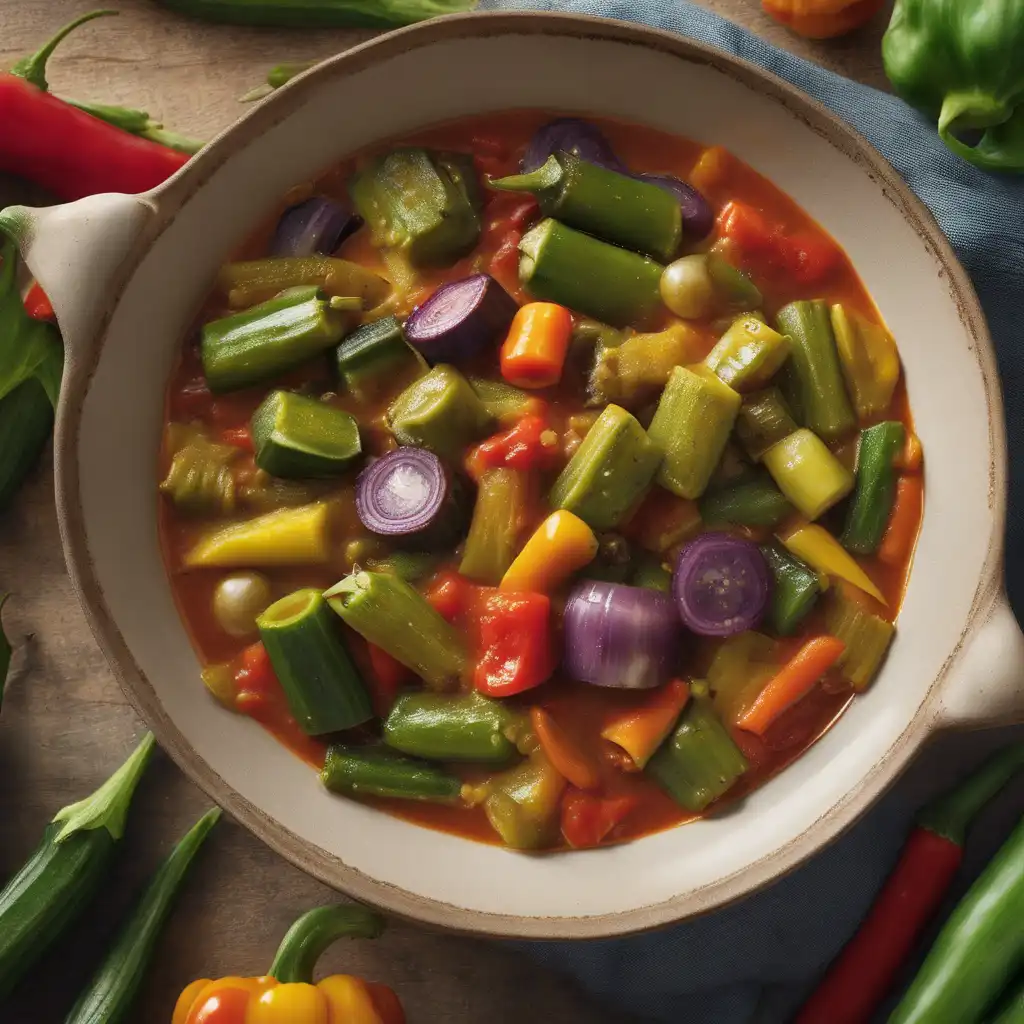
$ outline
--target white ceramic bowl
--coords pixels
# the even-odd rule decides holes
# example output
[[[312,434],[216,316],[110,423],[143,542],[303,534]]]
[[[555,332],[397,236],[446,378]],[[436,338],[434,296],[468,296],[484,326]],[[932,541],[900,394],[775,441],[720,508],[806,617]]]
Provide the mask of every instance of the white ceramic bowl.
[[[932,219],[878,154],[816,103],[750,64],[668,34],[607,22],[558,16],[498,15],[448,19],[391,35],[356,49],[303,76],[218,139],[166,185],[143,197],[99,196],[62,208],[7,211],[2,222],[18,236],[28,264],[54,302],[69,352],[57,432],[58,505],[67,561],[97,637],[133,702],[179,765],[220,804],[285,857],[337,888],[396,913],[461,930],[518,936],[585,937],[627,932],[697,914],[742,896],[794,867],[849,825],[892,781],[931,732],[949,725],[1015,720],[1023,715],[1022,639],[1001,591],[1001,561],[1006,472],[1001,403],[991,346],[973,289]],[[881,677],[828,734],[791,767],[726,814],[616,847],[566,855],[528,856],[420,828],[324,792],[312,772],[257,726],[212,704],[199,681],[197,660],[175,609],[157,545],[155,478],[165,384],[185,332],[220,263],[287,189],[369,143],[462,114],[522,107],[611,115],[727,147],[790,194],[845,247],[899,342],[916,423],[927,454],[927,512],[896,641]]]

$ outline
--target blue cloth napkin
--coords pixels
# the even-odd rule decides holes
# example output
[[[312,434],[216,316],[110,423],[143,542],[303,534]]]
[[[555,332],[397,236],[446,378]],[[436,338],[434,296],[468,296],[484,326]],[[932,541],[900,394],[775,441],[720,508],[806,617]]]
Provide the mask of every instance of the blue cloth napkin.
[[[797,873],[739,905],[697,921],[649,935],[594,943],[518,944],[542,963],[569,972],[605,1005],[618,1006],[648,1020],[688,1024],[733,1024],[784,1019],[785,1012],[764,1009],[763,987],[792,985],[796,996],[834,956],[852,933],[896,856],[921,793],[902,783],[856,828]],[[708,11],[683,0],[483,0],[485,9],[559,10],[639,22],[692,37],[759,64],[822,101],[866,137],[886,157],[934,214],[976,285],[996,343],[1005,393],[1012,460],[1007,558],[1010,595],[1020,619],[1024,610],[1024,533],[1020,468],[1024,445],[1024,177],[991,176],[953,156],[939,141],[934,125],[894,97],[846,79],[769,44]],[[956,760],[956,744],[945,755]]]

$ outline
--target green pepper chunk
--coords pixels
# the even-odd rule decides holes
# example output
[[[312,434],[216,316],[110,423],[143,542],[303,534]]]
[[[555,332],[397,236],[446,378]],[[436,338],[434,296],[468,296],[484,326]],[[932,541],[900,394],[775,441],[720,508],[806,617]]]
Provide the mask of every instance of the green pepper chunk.
[[[159,487],[160,492],[167,495],[183,513],[199,515],[229,515],[236,509],[237,489],[231,466],[242,452],[233,445],[219,444],[208,439],[201,427],[191,424],[169,423],[165,433],[165,444],[172,457],[167,475]]]
[[[706,684],[695,683],[692,689],[693,697],[669,737],[650,759],[644,771],[686,810],[699,814],[715,800],[724,795],[747,770],[748,764],[716,713]]]
[[[337,344],[351,321],[353,301],[358,308],[358,300],[325,299],[317,286],[304,286],[287,290],[277,297],[245,311],[207,323],[202,327],[200,352],[206,379],[211,391],[219,393],[240,389],[266,381]]]
[[[617,327],[646,324],[661,307],[660,284],[663,267],[652,260],[594,238],[550,218],[542,221],[523,236],[520,242],[519,278],[522,284],[535,298],[554,302]]]
[[[468,381],[454,367],[439,363],[428,373],[408,386],[392,403],[387,411],[387,421],[395,437],[401,444],[427,448],[443,458],[456,460],[465,446],[485,433],[493,421]]]
[[[557,218],[564,223],[606,241],[664,261],[672,260],[682,241],[682,217],[680,204],[672,194],[654,185],[585,161],[570,153],[560,152],[551,155],[545,164],[533,171],[489,181],[489,186],[496,190],[534,194],[544,216]]]
[[[897,0],[882,46],[884,69],[896,92],[911,105],[937,119],[939,136],[953,152],[984,169],[1002,171],[1024,171],[1024,13],[1018,0]],[[984,129],[976,144],[969,145],[958,138],[964,131]]]
[[[769,614],[769,620],[774,631],[781,636],[791,636],[814,607],[821,593],[821,583],[818,574],[779,545],[773,543],[760,547],[774,579]]]
[[[889,520],[895,495],[896,483],[895,460],[902,450],[905,442],[905,428],[901,422],[887,421],[865,429],[861,434],[857,460],[856,489],[846,520],[845,527],[840,539],[846,549],[860,555],[874,554],[880,544]]]
[[[399,697],[383,725],[383,739],[388,746],[408,755],[439,761],[464,761],[503,766],[518,755],[516,745],[510,737],[519,717],[506,705],[476,693],[461,695],[446,695],[430,693],[408,693]]]
[[[461,782],[457,777],[428,762],[407,757],[385,747],[332,744],[328,750],[320,777],[323,784],[328,790],[348,796],[393,798],[442,803],[455,803],[460,796]]]
[[[648,430],[650,438],[666,454],[658,475],[658,483],[680,497],[695,499],[703,494],[724,451],[741,405],[741,396],[705,367],[699,365],[692,368],[676,367],[662,395]]]
[[[603,411],[555,482],[549,496],[549,504],[554,509],[567,509],[585,521],[593,530],[606,530],[615,528],[649,488],[662,458],[661,452],[634,417],[618,405],[609,405]]]
[[[358,212],[367,221],[375,247],[402,250],[412,265],[418,267],[449,265],[473,250],[480,236],[482,202],[472,158],[464,154],[435,152],[417,147],[393,151],[376,159],[353,175],[349,182],[349,194]]]

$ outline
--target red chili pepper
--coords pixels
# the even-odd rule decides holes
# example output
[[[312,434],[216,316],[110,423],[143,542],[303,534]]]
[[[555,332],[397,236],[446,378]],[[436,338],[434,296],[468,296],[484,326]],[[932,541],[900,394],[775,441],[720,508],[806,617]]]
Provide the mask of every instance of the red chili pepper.
[[[237,447],[251,453],[254,452],[254,444],[250,428],[247,424],[242,426],[227,428],[221,431],[221,440],[226,444]]]
[[[506,593],[487,588],[479,588],[480,598],[477,608],[476,625],[482,651],[474,672],[474,687],[488,696],[507,697],[538,686],[550,677],[555,667],[551,631],[551,605],[547,595],[531,593]]]
[[[486,439],[472,450],[466,460],[467,470],[477,480],[485,470],[504,466],[527,471],[550,466],[558,456],[557,437],[542,416],[532,414],[523,417],[509,430]]]
[[[635,807],[638,799],[634,796],[623,796],[611,798],[598,797],[570,786],[563,797],[561,813],[561,830],[566,842],[575,849],[598,846],[611,832]]]
[[[33,181],[65,201],[105,192],[141,193],[156,187],[182,167],[190,159],[187,155],[129,134],[63,102],[21,78],[8,74],[0,74],[0,170]]]
[[[860,928],[829,969],[796,1018],[795,1024],[865,1024],[888,993],[896,974],[912,950],[919,935],[937,911],[961,863],[966,832],[977,814],[1024,766],[1024,741],[1002,749],[966,780],[922,809],[897,863]]]
[[[55,313],[49,298],[38,283],[34,280],[24,298],[24,306],[27,313],[32,319],[47,321],[55,321]]]
[[[402,686],[413,678],[413,673],[384,650],[371,643],[367,643],[367,647],[372,676],[368,682],[376,713],[381,719],[385,718],[393,706],[397,695]]]

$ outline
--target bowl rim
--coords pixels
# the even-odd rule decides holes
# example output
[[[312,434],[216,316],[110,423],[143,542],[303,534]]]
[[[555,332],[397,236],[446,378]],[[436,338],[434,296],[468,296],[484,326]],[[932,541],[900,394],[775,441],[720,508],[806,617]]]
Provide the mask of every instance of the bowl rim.
[[[96,639],[130,703],[184,774],[253,834],[289,862],[330,887],[403,918],[461,933],[513,938],[586,939],[638,933],[719,909],[758,891],[791,872],[860,818],[897,778],[936,724],[927,712],[953,664],[1002,593],[1002,554],[1006,491],[1006,442],[994,349],[975,289],[933,216],[893,168],[862,136],[819,102],[758,65],[702,42],[649,26],[583,15],[542,12],[488,12],[444,17],[382,35],[349,49],[305,72],[226,129],[179,172],[146,196],[156,212],[114,278],[89,348],[71,366],[59,409],[55,445],[57,513],[69,574]],[[370,877],[295,834],[229,786],[196,752],[165,711],[111,616],[93,568],[79,495],[78,435],[84,403],[118,301],[134,271],[171,222],[177,212],[231,156],[299,108],[327,80],[345,78],[390,57],[452,39],[485,38],[503,35],[563,36],[636,45],[688,62],[706,65],[782,104],[789,112],[878,179],[901,214],[933,254],[947,276],[982,376],[988,413],[990,534],[985,562],[964,629],[912,719],[882,758],[841,800],[777,852],[705,886],[661,902],[614,913],[582,917],[528,917],[471,910],[422,896]]]

